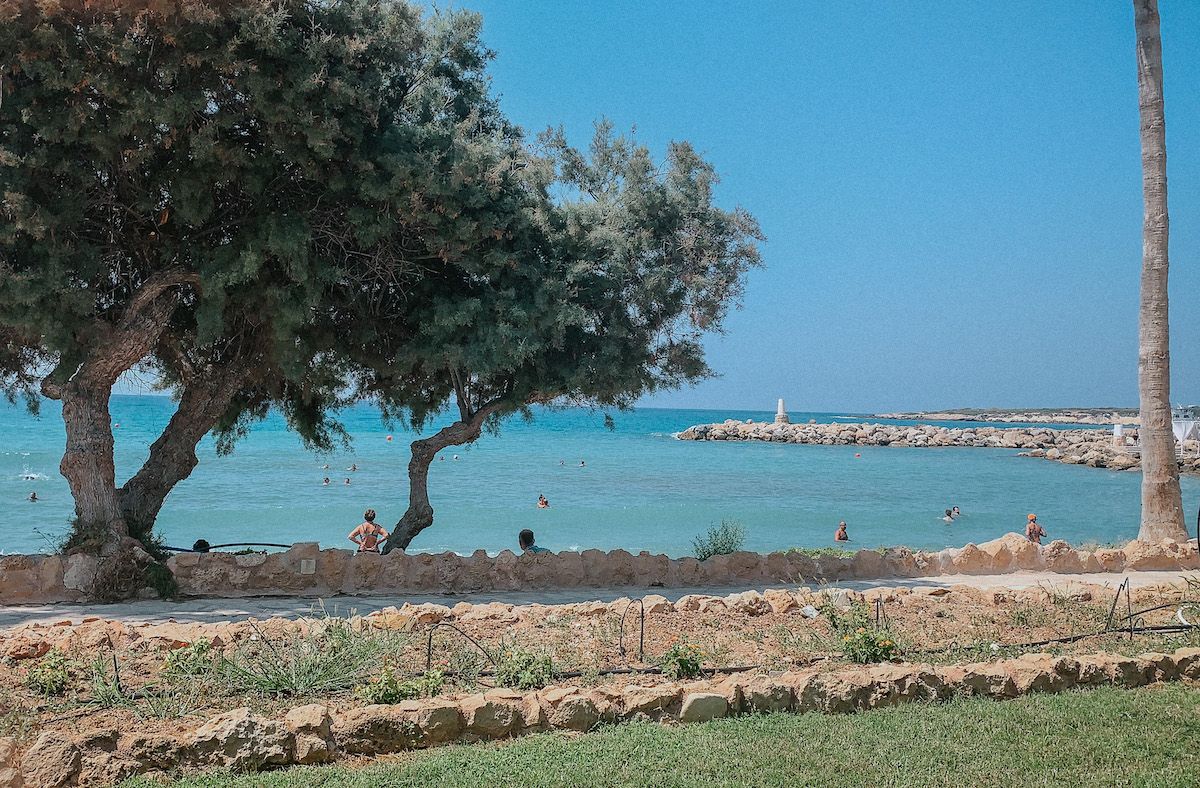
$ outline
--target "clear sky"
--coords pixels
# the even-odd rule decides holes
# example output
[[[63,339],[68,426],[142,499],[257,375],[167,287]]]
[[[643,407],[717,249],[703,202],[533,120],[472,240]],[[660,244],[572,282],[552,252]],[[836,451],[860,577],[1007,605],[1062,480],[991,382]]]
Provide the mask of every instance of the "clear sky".
[[[721,203],[748,208],[763,224],[765,269],[751,274],[744,310],[730,317],[727,334],[708,342],[710,361],[723,378],[643,402],[654,406],[770,409],[781,395],[792,411],[872,411],[953,407],[1136,406],[1137,318],[1141,256],[1141,172],[1132,2],[1050,2],[721,2],[466,0],[460,5],[483,13],[485,41],[496,51],[492,80],[508,116],[532,133],[561,123],[576,144],[586,144],[593,120],[604,115],[661,153],[671,138],[694,142],[722,172]],[[1200,2],[1161,0],[1169,179],[1173,401],[1200,402]]]

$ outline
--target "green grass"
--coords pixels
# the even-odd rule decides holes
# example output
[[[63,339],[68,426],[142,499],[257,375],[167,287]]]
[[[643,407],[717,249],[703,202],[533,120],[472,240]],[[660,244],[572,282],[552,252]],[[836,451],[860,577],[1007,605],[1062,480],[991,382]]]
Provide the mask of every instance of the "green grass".
[[[499,745],[448,746],[398,756],[357,771],[339,767],[298,768],[253,775],[207,774],[174,785],[279,788],[441,786],[731,786],[868,786],[872,788],[916,787],[1005,786],[1142,786],[1160,788],[1197,785],[1200,763],[1200,691],[1178,684],[1136,690],[1102,689],[1027,697],[1003,703],[982,699],[964,699],[945,704],[917,704],[844,716],[779,714],[722,720],[700,725],[670,727],[647,723],[604,728],[579,738],[547,733]],[[159,783],[127,782],[126,788]]]

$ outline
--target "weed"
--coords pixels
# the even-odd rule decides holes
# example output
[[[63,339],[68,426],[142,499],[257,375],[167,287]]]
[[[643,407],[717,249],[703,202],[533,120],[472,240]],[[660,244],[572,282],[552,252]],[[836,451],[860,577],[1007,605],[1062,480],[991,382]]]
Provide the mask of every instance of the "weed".
[[[1020,604],[1009,609],[1009,615],[1010,621],[1013,626],[1031,629],[1048,625],[1051,619],[1049,613],[1041,608],[1026,604]]]
[[[179,595],[179,586],[175,577],[169,568],[162,563],[156,561],[146,565],[143,570],[143,579],[145,586],[155,591],[161,600],[171,600]]]
[[[711,526],[708,530],[706,535],[699,535],[693,539],[693,547],[696,559],[703,561],[716,555],[730,554],[742,550],[745,534],[745,528],[738,520],[723,520],[719,526]]]
[[[419,676],[406,679],[387,665],[371,680],[355,689],[355,695],[371,704],[394,704],[404,700],[426,697],[434,697],[440,693],[444,685],[445,673],[439,668],[432,669]]]
[[[32,738],[38,723],[37,714],[26,706],[23,700],[9,687],[0,684],[0,737],[10,737],[16,740],[20,744]]]
[[[514,646],[503,651],[496,669],[495,680],[496,685],[502,687],[510,687],[522,690],[539,689],[550,683],[554,676],[553,664],[549,654],[530,651]]]
[[[115,657],[111,659],[112,672],[110,677],[109,672],[110,659],[101,654],[91,666],[92,676],[92,702],[106,708],[124,705],[130,700],[125,693],[120,682],[119,671]]]
[[[701,672],[701,663],[706,654],[695,644],[684,644],[677,639],[672,639],[671,645],[663,657],[662,666],[663,675],[674,680],[699,676]]]
[[[823,606],[822,612],[826,617],[835,641],[834,646],[841,649],[846,658],[860,664],[889,661],[897,656],[898,650],[894,635],[887,624],[877,624],[873,621],[868,608],[860,603],[854,603],[844,613],[832,605]]]
[[[70,664],[63,653],[58,648],[53,649],[29,670],[25,680],[26,686],[33,691],[47,697],[63,695],[70,683]]]
[[[785,553],[795,553],[805,555],[813,558],[817,558],[825,556],[830,556],[842,558],[847,558],[855,556],[855,551],[834,547],[808,548],[791,547],[783,551]]]
[[[211,643],[207,638],[202,638],[188,646],[168,652],[163,668],[163,673],[172,676],[197,676],[211,674],[214,670],[216,663]]]

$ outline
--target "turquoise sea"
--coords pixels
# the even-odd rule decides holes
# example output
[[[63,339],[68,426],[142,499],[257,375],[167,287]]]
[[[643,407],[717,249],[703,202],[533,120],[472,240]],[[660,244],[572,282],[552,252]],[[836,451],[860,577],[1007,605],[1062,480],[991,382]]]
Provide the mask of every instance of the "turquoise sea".
[[[1015,450],[964,448],[899,448],[676,441],[671,435],[694,424],[736,419],[770,420],[772,412],[643,409],[614,415],[616,430],[607,430],[602,414],[578,410],[538,410],[532,423],[515,419],[471,446],[448,449],[430,471],[430,492],[436,523],[415,540],[410,550],[428,552],[516,549],[516,532],[533,527],[540,545],[556,551],[598,548],[689,555],[693,536],[725,518],[740,520],[747,529],[746,548],[761,551],[830,545],[837,522],[846,519],[855,547],[903,544],[931,549],[983,541],[1023,527],[1027,513],[1035,512],[1051,536],[1076,543],[1134,538],[1139,523],[1140,475],[1019,457]],[[325,456],[308,454],[275,416],[261,424],[227,457],[217,457],[210,439],[201,444],[197,470],[169,496],[158,524],[167,544],[188,547],[201,536],[211,543],[319,541],[323,546],[350,547],[346,537],[368,507],[378,510],[379,522],[390,529],[406,508],[409,433],[383,425],[376,410],[364,406],[341,414],[354,439],[352,452]],[[56,402],[46,402],[39,419],[20,408],[0,404],[0,552],[45,552],[65,532],[73,507],[66,482],[57,472],[65,437]],[[175,407],[168,398],[149,396],[115,396],[113,402],[119,483],[135,471]],[[1185,511],[1195,512],[1200,500],[1200,479],[1183,478]],[[791,413],[793,421],[856,421],[851,414]],[[966,516],[951,525],[938,519],[944,509],[957,505]],[[537,510],[537,495],[546,494],[553,508]],[[41,500],[27,502],[31,490]]]

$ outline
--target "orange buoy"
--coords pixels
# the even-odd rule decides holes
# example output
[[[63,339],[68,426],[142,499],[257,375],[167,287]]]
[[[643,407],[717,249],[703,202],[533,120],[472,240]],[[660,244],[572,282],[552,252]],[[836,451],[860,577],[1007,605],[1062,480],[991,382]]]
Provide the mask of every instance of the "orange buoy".
[[[388,435],[390,436],[387,436],[387,440],[390,441],[392,440],[392,436]]]
[[[857,454],[856,452],[855,457],[859,457],[861,456],[858,452]]]

